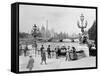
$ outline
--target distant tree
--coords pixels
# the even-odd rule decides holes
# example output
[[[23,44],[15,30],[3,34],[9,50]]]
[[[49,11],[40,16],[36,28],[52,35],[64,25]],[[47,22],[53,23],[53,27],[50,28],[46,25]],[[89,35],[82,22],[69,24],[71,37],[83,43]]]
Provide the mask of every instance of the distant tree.
[[[40,32],[38,32],[37,35],[37,37],[42,37],[42,33]]]
[[[23,33],[19,32],[19,38],[26,38],[30,35],[28,33],[22,32]]]
[[[60,32],[58,35],[59,39],[66,39],[67,35],[68,34],[64,33]]]
[[[61,41],[63,38],[63,33],[61,31],[58,35],[58,37]]]
[[[96,29],[97,31],[96,26],[96,22],[95,20],[92,26],[88,31],[90,41],[91,40],[96,40]]]

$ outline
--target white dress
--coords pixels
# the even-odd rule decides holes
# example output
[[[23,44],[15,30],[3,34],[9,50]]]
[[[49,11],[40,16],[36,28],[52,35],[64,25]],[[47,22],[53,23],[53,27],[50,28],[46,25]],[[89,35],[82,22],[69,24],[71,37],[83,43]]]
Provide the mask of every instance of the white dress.
[[[70,61],[68,60],[70,60],[69,51],[70,50],[66,49],[66,60]]]

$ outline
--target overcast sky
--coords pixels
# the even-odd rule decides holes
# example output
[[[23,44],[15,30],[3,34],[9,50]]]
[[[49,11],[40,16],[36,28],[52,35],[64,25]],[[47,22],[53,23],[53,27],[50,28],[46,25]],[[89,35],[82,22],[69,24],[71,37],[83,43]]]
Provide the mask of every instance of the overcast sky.
[[[32,25],[37,24],[38,27],[41,27],[42,23],[45,27],[46,25],[46,20],[48,20],[48,28],[50,29],[54,29],[56,33],[57,32],[63,32],[71,34],[76,33],[78,33],[82,31],[77,27],[77,23],[78,19],[80,22],[80,16],[82,12],[84,15],[85,20],[87,20],[88,24],[86,30],[87,30],[91,27],[93,23],[96,18],[96,10],[94,9],[79,8],[59,7],[43,6],[29,5],[20,5],[19,18],[19,28],[20,32],[26,32],[30,33],[31,29],[32,29]]]

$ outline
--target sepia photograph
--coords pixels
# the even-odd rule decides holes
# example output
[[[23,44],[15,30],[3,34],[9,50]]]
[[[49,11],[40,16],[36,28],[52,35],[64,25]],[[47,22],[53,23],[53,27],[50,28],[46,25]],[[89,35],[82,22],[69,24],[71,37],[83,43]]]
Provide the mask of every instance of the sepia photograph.
[[[35,4],[31,5],[20,4],[19,7],[19,49],[18,53],[19,61],[19,72],[29,71],[39,71],[52,70],[69,69],[92,68],[96,68],[97,66],[97,25],[96,10],[95,8],[77,7],[68,6],[68,7],[53,6],[33,5]]]

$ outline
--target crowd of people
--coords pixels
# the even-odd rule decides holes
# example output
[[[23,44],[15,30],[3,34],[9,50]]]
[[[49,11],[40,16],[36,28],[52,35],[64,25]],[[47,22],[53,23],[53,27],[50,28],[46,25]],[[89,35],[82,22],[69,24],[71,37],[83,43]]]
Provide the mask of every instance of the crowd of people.
[[[56,56],[56,59],[59,59],[59,57],[64,56],[65,56],[65,61],[76,60],[77,60],[78,56],[77,58],[77,55],[75,47],[72,47],[68,46],[67,48],[64,46],[63,45],[60,49],[60,46],[55,47],[54,51],[51,50],[51,46],[49,44],[46,51],[43,45],[41,45],[40,49],[41,55],[40,53],[41,57],[41,63],[40,63],[42,66],[43,62],[46,64],[47,64],[47,58],[50,59],[52,58],[52,52],[54,52]],[[30,71],[33,66],[32,64],[34,63],[34,58],[33,60],[31,55],[28,65],[28,67]],[[64,50],[63,51],[63,52],[60,51]],[[26,49],[27,49],[27,48],[26,47]]]
[[[61,48],[60,46],[55,47],[54,50],[51,50],[51,45],[48,45],[47,48],[44,47],[44,45],[41,45],[40,49],[39,49],[40,55],[41,55],[41,63],[40,64],[42,65],[43,64],[43,61],[45,64],[47,64],[47,61],[46,60],[47,60],[47,58],[50,59],[52,58],[52,53],[55,53],[56,56],[55,57],[56,57],[56,59],[59,59],[59,57],[61,57],[61,56],[65,56],[65,61],[70,61],[70,60],[77,60],[78,57],[77,56],[76,50],[75,47],[70,47],[69,45],[67,48],[66,46],[62,46]],[[31,71],[34,63],[34,60],[32,56],[29,56],[30,58],[27,67]],[[27,56],[27,52],[29,49],[28,49],[28,45],[27,44],[23,52],[24,53],[24,56]],[[45,50],[45,49],[47,49]],[[21,50],[21,49],[20,50]]]
[[[73,47],[69,46],[65,47],[67,46],[58,46],[54,47],[53,51],[51,46],[53,45],[47,45],[47,47],[44,46],[46,45],[40,45],[42,46],[38,49],[34,49],[38,52],[40,52],[38,54],[40,55],[41,59],[40,65],[41,64],[42,66],[43,63],[48,64],[47,59],[51,59],[54,58],[55,56],[55,59],[58,59],[63,56],[64,58],[65,56],[65,61],[70,61],[77,60],[78,59],[78,55],[76,51],[76,48],[72,46]],[[34,61],[33,56],[31,56],[27,55],[27,53],[29,50],[28,45],[26,45],[23,51],[24,55],[25,56],[29,56],[29,61],[28,62],[27,69],[29,69],[31,71],[34,66],[32,65],[34,65]],[[94,45],[93,47],[92,45],[90,49],[89,47],[89,52],[91,55],[94,54],[92,55],[96,54],[95,51],[92,50],[91,52],[91,49],[95,49]],[[19,48],[20,48],[19,51],[23,50],[22,49],[21,45]],[[54,53],[54,57],[53,56]],[[35,53],[36,55],[36,52]]]

